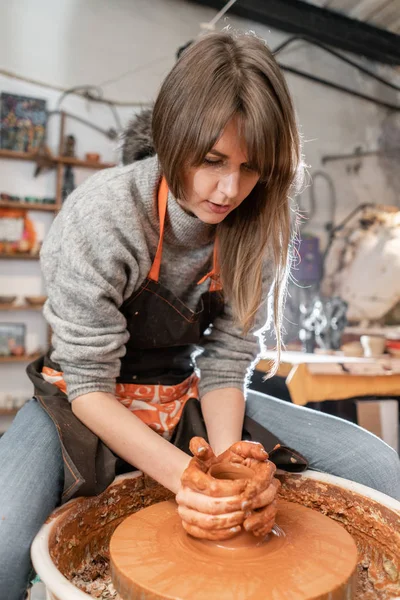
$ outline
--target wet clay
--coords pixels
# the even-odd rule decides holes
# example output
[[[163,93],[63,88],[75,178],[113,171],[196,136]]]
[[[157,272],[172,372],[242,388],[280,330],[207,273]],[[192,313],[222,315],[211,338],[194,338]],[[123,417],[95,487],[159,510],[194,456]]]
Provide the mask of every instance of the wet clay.
[[[51,558],[61,573],[69,579],[73,579],[83,571],[93,574],[93,580],[98,570],[96,563],[109,560],[109,542],[112,534],[117,526],[124,520],[126,516],[153,504],[173,497],[172,493],[164,488],[147,476],[142,475],[138,477],[127,477],[115,483],[98,496],[77,499],[70,502],[53,513],[46,522],[50,522],[57,517],[58,521],[57,525],[51,532],[49,540],[49,546]]]
[[[251,468],[241,464],[229,462],[221,462],[210,467],[209,472],[210,476],[218,480],[226,481],[242,479],[246,481],[246,486],[242,493],[243,500],[250,501],[263,491],[265,505],[262,509],[244,511],[244,518],[241,532],[242,536],[248,531],[248,538],[251,539],[252,535],[264,538],[274,527],[277,508],[276,496],[281,484],[274,476],[277,467],[272,463],[266,460],[266,462],[254,464]]]
[[[54,513],[49,520],[54,523],[49,542],[51,558],[58,569],[76,588],[99,600],[121,600],[111,584],[109,556],[109,540],[116,527],[128,516],[143,508],[172,497],[172,494],[146,476],[135,477],[126,476],[116,481],[104,492],[96,497],[74,500]],[[289,474],[278,474],[282,486],[279,492],[279,498],[303,505],[327,516],[343,525],[356,542],[358,549],[357,585],[354,600],[390,600],[400,595],[400,514],[395,511],[359,494],[332,484],[319,482],[299,475]]]
[[[297,504],[280,501],[276,521],[276,529],[263,540],[247,533],[231,540],[216,543],[195,539],[184,532],[175,502],[168,501],[154,505],[128,517],[115,531],[110,542],[111,575],[114,586],[124,600],[133,600],[140,597],[144,600],[166,599],[193,600],[234,600],[239,598],[249,600],[353,600],[356,584],[357,548],[351,536],[339,525],[327,517]]]

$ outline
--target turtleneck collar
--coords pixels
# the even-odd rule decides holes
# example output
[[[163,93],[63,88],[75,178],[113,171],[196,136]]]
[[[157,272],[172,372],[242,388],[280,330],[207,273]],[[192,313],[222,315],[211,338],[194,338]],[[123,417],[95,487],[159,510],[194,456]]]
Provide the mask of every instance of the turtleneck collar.
[[[185,211],[170,191],[168,197],[167,212],[164,235],[164,241],[169,245],[179,247],[195,249],[208,244],[214,240],[217,226],[204,223],[196,217],[191,215]],[[157,192],[159,184],[161,180],[161,170],[157,155],[144,160],[134,163],[132,173],[134,174],[135,184],[141,195],[143,203],[153,229],[158,232],[159,230],[159,225],[157,201]]]
[[[167,216],[165,230],[165,241],[169,244],[184,247],[196,248],[208,244],[215,238],[216,226],[204,223],[201,220],[185,211],[175,197],[169,192],[168,197]]]

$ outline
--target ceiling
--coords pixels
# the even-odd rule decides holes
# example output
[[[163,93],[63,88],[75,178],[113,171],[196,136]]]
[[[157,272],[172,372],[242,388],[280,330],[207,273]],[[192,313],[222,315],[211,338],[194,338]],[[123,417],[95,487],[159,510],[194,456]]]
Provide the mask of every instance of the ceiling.
[[[306,39],[312,43],[317,43],[357,55],[376,62],[400,67],[400,0],[238,0],[232,4],[228,2],[230,13],[249,20],[261,23],[299,38]],[[194,2],[220,10],[227,5],[227,0],[191,0]]]
[[[394,33],[400,34],[400,0],[302,0],[319,7],[338,12],[344,14],[348,17],[362,21]]]

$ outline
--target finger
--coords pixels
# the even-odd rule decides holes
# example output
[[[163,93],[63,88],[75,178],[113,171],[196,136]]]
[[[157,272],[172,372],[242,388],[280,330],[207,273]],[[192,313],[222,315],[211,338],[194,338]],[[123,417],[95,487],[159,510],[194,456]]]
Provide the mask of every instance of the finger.
[[[253,478],[248,480],[247,479],[246,493],[246,497],[252,500],[269,487],[272,482],[276,470],[276,466],[270,461],[258,462],[252,465],[251,468],[253,472]]]
[[[196,538],[202,539],[206,539],[214,541],[219,541],[228,539],[233,537],[239,533],[242,527],[237,526],[224,530],[217,530],[213,531],[205,530],[201,528],[194,525],[190,525],[183,521],[182,520],[182,525],[186,532]]]
[[[205,514],[188,508],[182,505],[178,507],[178,513],[182,520],[186,522],[187,524],[196,526],[206,530],[214,530],[227,529],[242,524],[244,520],[244,511],[238,511],[231,513],[216,515]]]
[[[243,524],[245,530],[249,532],[259,528],[268,523],[275,518],[277,511],[277,502],[275,499],[271,504],[263,509],[256,511],[252,511],[249,515],[245,520]]]
[[[189,448],[193,455],[199,459],[203,461],[208,460],[215,457],[214,453],[211,447],[203,438],[196,436],[191,439],[189,444]]]
[[[275,524],[275,518],[272,518],[271,520],[265,523],[259,523],[255,525],[251,532],[254,536],[259,537],[264,537],[272,531]]]
[[[255,459],[259,461],[264,461],[268,460],[269,455],[261,444],[257,442],[247,441],[242,441],[234,444],[229,448],[231,452],[245,459],[250,458]]]
[[[247,480],[219,480],[214,478],[209,474],[203,471],[204,467],[200,461],[196,459],[192,459],[181,477],[181,483],[183,487],[188,487],[198,492],[214,497],[226,497],[235,496],[241,494],[246,487]]]
[[[245,500],[242,496],[216,497],[212,497],[195,491],[188,487],[181,487],[176,497],[176,501],[179,505],[183,505],[203,513],[212,514],[217,515],[236,511],[240,510],[244,511],[253,508],[251,500]]]
[[[252,510],[264,507],[272,503],[275,498],[277,493],[281,486],[280,480],[273,478],[271,484],[257,496],[251,501],[251,506]]]

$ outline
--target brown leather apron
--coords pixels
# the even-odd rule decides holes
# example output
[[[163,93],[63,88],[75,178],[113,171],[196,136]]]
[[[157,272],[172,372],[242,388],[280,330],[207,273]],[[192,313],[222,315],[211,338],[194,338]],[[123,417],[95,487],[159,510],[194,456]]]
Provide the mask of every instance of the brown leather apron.
[[[159,243],[152,267],[145,281],[120,308],[126,319],[130,338],[126,345],[126,354],[121,360],[120,374],[116,382],[122,384],[127,383],[176,386],[192,375],[194,370],[192,355],[196,347],[201,344],[204,333],[223,310],[224,300],[219,280],[216,247],[214,251],[213,268],[199,283],[209,277],[211,281],[209,291],[203,293],[195,310],[190,309],[174,294],[159,282],[168,192],[166,181],[162,180],[158,192],[158,203],[160,227]],[[53,421],[59,434],[64,462],[64,487],[62,503],[76,496],[87,496],[99,494],[112,482],[116,474],[132,470],[133,466],[123,462],[89,429],[73,414],[67,396],[59,388],[43,379],[42,370],[47,367],[60,371],[60,366],[51,361],[51,349],[47,354],[28,365],[27,372],[34,385],[36,398]],[[195,435],[207,436],[199,402],[196,397],[186,402],[181,418],[170,441],[187,453],[191,437]],[[271,450],[279,441],[276,437],[251,419],[245,418],[243,438],[262,442],[267,451]],[[307,468],[307,461],[296,452],[284,446],[271,454],[271,458],[280,467],[298,471]]]

